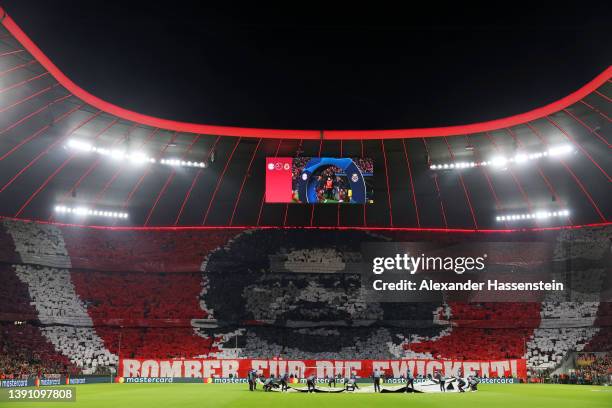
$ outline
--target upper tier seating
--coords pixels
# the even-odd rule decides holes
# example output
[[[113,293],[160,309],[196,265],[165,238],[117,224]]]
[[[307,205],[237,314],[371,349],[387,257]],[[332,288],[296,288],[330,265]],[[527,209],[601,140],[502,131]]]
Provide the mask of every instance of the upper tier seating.
[[[229,231],[182,231],[178,233],[171,231],[115,231],[91,230],[84,234],[82,228],[63,228],[62,233],[74,268],[116,271],[186,272],[195,272],[200,270],[200,265],[207,254],[212,250],[225,244],[237,232]]]
[[[3,222],[5,230],[10,233],[17,253],[19,254],[23,263],[49,266],[63,268],[67,268],[71,267],[70,257],[68,256],[62,235],[62,231],[58,227],[51,225],[5,220]]]

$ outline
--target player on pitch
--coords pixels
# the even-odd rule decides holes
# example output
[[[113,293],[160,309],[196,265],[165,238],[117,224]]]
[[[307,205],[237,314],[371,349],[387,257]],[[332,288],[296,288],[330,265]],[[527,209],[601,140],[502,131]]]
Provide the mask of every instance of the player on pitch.
[[[247,378],[249,386],[249,391],[253,391],[255,390],[256,372],[254,369],[250,369],[247,374]]]
[[[308,392],[315,392],[315,381],[316,379],[314,374],[311,374],[311,375],[307,377],[307,382]]]
[[[376,368],[373,373],[374,391],[375,392],[380,392],[380,388],[381,374],[380,370],[377,368]]]
[[[328,383],[328,387],[332,387],[332,383],[334,388],[335,386],[336,388],[336,377],[332,375],[328,375],[327,377]]]
[[[281,392],[284,392],[288,390],[289,373],[284,373],[281,377],[280,381],[281,385]]]
[[[409,388],[409,385],[414,393],[414,376],[411,369],[410,368],[407,370],[406,379],[406,387],[405,392],[408,392],[408,386]]]

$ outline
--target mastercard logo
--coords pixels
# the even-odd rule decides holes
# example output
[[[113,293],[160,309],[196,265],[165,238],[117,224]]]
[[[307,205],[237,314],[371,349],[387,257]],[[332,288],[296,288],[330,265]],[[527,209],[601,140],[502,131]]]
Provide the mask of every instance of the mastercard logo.
[[[213,379],[209,377],[207,378],[205,378],[203,382],[206,384],[209,384],[213,382]]]

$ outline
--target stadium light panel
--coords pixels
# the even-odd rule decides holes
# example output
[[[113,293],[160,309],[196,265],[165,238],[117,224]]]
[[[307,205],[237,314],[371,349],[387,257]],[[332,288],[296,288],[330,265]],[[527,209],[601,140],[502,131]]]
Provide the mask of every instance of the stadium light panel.
[[[496,221],[501,222],[509,221],[526,220],[538,219],[541,220],[553,218],[564,218],[570,216],[570,212],[567,208],[559,211],[547,211],[543,210],[535,212],[530,213],[508,214],[496,216]]]
[[[161,161],[160,159],[160,164],[177,167],[185,167],[202,168],[206,168],[206,166],[205,162],[187,161],[176,159],[162,159]]]
[[[85,152],[89,152],[94,150],[93,146],[90,144],[86,142],[77,140],[71,140],[68,142],[68,146],[72,149]]]
[[[115,149],[111,151],[110,156],[112,158],[117,160],[121,160],[125,158],[126,157],[126,153],[120,150]]]
[[[571,152],[572,150],[571,146],[567,145],[563,145],[559,146],[553,147],[548,150],[548,155],[553,156],[557,156],[567,154]]]
[[[156,163],[155,159],[148,156],[142,152],[129,152],[119,149],[109,149],[102,147],[96,147],[86,142],[79,140],[73,139],[67,142],[67,147],[74,150],[84,152],[94,152],[102,156],[108,157],[115,160],[126,160],[131,163],[136,165],[144,163]]]
[[[496,156],[488,160],[477,162],[465,162],[441,163],[431,164],[429,168],[432,170],[449,169],[464,169],[478,167],[490,166],[502,169],[511,164],[523,165],[531,161],[538,160],[547,157],[559,157],[570,153],[574,150],[572,146],[567,144],[552,147],[546,151],[534,152],[530,153],[526,152],[519,153],[512,157]]]
[[[501,167],[505,166],[508,160],[505,157],[501,156],[496,156],[491,160],[491,164],[496,167]]]
[[[527,162],[528,158],[529,157],[525,154],[517,154],[514,159],[514,162],[518,164],[521,164]]]
[[[128,213],[124,212],[104,211],[81,206],[77,207],[71,207],[60,205],[54,207],[55,213],[60,214],[74,214],[80,216],[91,216],[111,218],[120,219],[126,219],[129,217]]]

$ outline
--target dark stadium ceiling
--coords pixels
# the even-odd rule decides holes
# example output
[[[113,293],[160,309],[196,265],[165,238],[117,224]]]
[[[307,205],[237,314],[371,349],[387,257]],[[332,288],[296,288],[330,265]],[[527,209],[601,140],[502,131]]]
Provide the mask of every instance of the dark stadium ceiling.
[[[0,216],[71,223],[125,226],[314,226],[479,229],[543,228],[565,225],[608,223],[612,212],[610,188],[612,162],[610,153],[612,105],[612,66],[580,90],[551,105],[512,117],[474,125],[445,128],[361,132],[268,130],[195,125],[163,120],[130,112],[92,96],[65,77],[26,36],[8,15],[4,17],[0,31]],[[299,150],[302,156],[372,157],[375,162],[375,204],[364,206],[263,204],[265,156],[295,156]],[[206,168],[173,167],[147,163],[136,165],[102,155],[82,154],[66,146],[70,140],[86,141],[96,146],[136,151],[158,160],[171,158],[208,164]],[[572,152],[554,159],[548,158],[517,165],[476,167],[459,171],[452,169],[430,170],[429,165],[487,161],[499,156],[511,157],[545,152],[558,146],[570,146]],[[52,213],[56,205],[97,208],[129,212],[129,219],[104,219]],[[570,209],[569,218],[500,222],[495,219],[501,214],[513,214]]]
[[[612,26],[612,8],[607,4],[565,4],[560,8],[537,2],[500,9],[493,4],[406,2],[374,2],[365,7],[352,3],[349,7],[338,2],[309,2],[298,7],[290,3],[175,1],[170,4],[143,0],[115,1],[46,0],[42,1],[2,0],[2,5],[13,19],[70,79],[100,98],[133,111],[181,121],[234,126],[293,129],[385,129],[444,126],[485,121],[524,112],[559,99],[583,85],[612,63]]]

